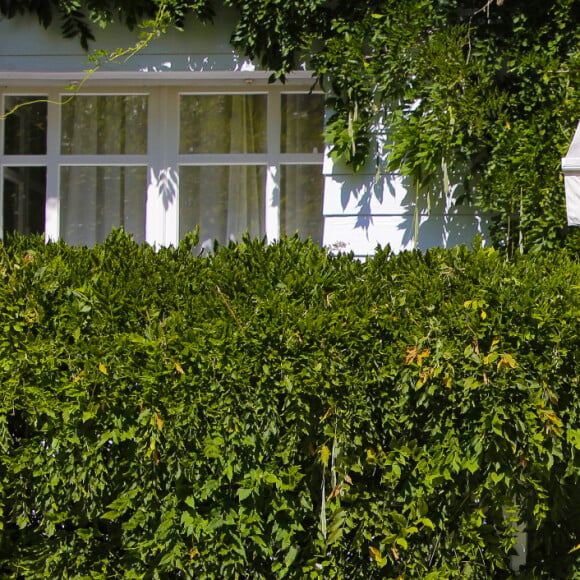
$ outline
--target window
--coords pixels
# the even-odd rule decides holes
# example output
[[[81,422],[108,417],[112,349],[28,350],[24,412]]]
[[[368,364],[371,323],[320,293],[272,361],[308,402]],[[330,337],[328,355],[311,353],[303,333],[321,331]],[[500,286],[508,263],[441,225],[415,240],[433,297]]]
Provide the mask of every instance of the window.
[[[113,227],[124,226],[140,242],[145,241],[145,215],[147,180],[147,164],[132,165],[130,156],[147,155],[147,95],[80,95],[62,107],[61,113],[60,142],[61,161],[59,178],[60,222],[60,235],[68,244],[92,244],[103,241]]]
[[[4,141],[4,153],[12,158],[12,164],[4,165],[2,175],[2,228],[5,233],[17,231],[27,234],[40,233],[44,232],[46,176],[47,127],[46,123],[47,113],[46,96],[42,95],[5,96],[5,110],[16,110],[5,120]]]
[[[177,243],[185,234],[199,225],[202,246],[211,247],[215,238],[223,244],[246,233],[271,240],[296,233],[322,243],[322,161],[323,95],[293,88],[265,86],[249,90],[238,87],[216,89],[209,87],[194,91],[172,87],[155,87],[140,91],[114,90],[79,95],[64,105],[55,104],[64,97],[55,91],[3,93],[4,112],[21,106],[4,120],[0,142],[0,195],[2,202],[2,232],[45,232],[48,238],[62,238],[70,244],[90,245],[103,241],[113,227],[124,226],[137,240],[163,244]]]
[[[223,242],[238,238],[245,230],[254,236],[267,236],[271,239],[297,231],[322,243],[322,174],[321,170],[323,95],[280,93],[274,99],[271,94],[249,94],[180,94],[179,145],[180,206],[179,221],[180,236],[199,224],[201,242],[208,245],[214,238]]]

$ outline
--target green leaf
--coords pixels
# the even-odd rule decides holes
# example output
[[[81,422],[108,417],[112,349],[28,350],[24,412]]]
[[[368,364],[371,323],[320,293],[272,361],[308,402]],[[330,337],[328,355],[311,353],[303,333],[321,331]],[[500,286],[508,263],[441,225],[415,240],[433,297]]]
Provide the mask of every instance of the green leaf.
[[[239,488],[237,491],[239,501],[243,501],[251,495],[253,491],[252,489],[244,488]]]

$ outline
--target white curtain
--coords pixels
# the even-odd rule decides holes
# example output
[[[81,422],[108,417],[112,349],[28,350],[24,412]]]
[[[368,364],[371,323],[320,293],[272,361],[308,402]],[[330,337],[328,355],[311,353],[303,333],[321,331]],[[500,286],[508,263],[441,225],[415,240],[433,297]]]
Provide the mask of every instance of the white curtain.
[[[323,153],[323,139],[322,134],[324,126],[324,96],[319,94],[282,94],[281,107],[282,115],[281,138],[281,153]]]
[[[265,234],[264,219],[264,204],[266,167],[254,165],[224,165],[186,166],[180,167],[180,208],[179,227],[181,236],[199,226],[201,245],[212,248],[214,238],[223,244],[233,239],[238,239],[246,232],[255,237],[261,237]],[[181,98],[180,152],[202,154],[242,154],[263,153],[267,151],[266,128],[267,99],[265,95],[186,95]]]
[[[145,216],[147,180],[147,167],[110,166],[106,164],[120,161],[125,154],[147,154],[147,97],[143,95],[103,95],[99,96],[79,96],[63,106],[61,132],[61,154],[66,155],[90,155],[92,164],[97,159],[99,166],[62,166],[60,176],[60,236],[70,244],[91,246],[104,240],[112,228],[122,226],[139,241],[145,241]]]
[[[199,225],[200,231],[200,244],[208,249],[212,248],[214,238],[223,244],[234,239],[239,239],[246,232],[255,237],[261,237],[265,234],[264,215],[264,195],[266,170],[265,166],[235,166],[188,166],[180,168],[180,198],[179,229],[181,237]]]
[[[145,203],[147,183],[147,168],[143,166],[139,167],[98,167],[66,166],[61,168],[60,207],[60,228],[61,236],[68,244],[92,246],[103,241],[114,227],[123,226],[139,242],[145,241]]]
[[[280,175],[280,235],[291,236],[297,232],[303,238],[311,238],[321,245],[323,236],[323,220],[322,213],[323,185],[322,166],[318,165],[282,165]],[[281,108],[282,112],[281,141],[281,153],[323,153],[323,140],[322,136],[324,111],[324,95],[296,94],[282,94]]]
[[[282,165],[281,169],[280,190],[280,235],[285,236],[291,236],[298,233],[302,239],[310,238],[318,244],[322,244],[323,236],[323,178],[321,165]]]
[[[97,155],[147,154],[147,95],[101,95],[99,96],[78,96],[62,107],[61,138],[61,154]]]

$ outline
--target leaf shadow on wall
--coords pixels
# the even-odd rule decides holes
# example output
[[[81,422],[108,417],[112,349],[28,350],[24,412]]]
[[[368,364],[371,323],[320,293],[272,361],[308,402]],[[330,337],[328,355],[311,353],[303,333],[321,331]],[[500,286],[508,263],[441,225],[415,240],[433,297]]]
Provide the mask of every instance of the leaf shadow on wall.
[[[165,168],[160,170],[157,174],[154,169],[151,169],[150,176],[151,186],[156,190],[162,201],[164,209],[167,211],[171,205],[175,203],[177,194],[179,179],[177,171],[172,168]]]

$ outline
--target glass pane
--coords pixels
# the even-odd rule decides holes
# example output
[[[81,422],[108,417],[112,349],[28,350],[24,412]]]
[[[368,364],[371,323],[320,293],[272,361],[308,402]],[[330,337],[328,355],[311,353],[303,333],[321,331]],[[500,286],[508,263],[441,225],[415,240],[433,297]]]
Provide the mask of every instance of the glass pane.
[[[264,153],[267,149],[266,129],[267,95],[182,95],[180,99],[180,145],[179,150],[181,154],[220,153]]]
[[[282,94],[281,108],[282,112],[281,143],[281,153],[323,153],[323,139],[322,134],[324,126],[324,95],[294,94]]]
[[[19,105],[23,105],[6,117],[4,124],[4,154],[33,155],[46,155],[47,102],[33,102],[33,101],[47,98],[42,96],[5,96],[4,109],[6,113]]]
[[[17,232],[24,234],[36,234],[44,232],[45,214],[46,167],[5,167],[3,174],[3,209],[4,233]]]
[[[69,244],[90,246],[103,241],[114,227],[122,226],[133,235],[137,242],[143,242],[145,238],[145,220],[147,177],[146,167],[61,167],[60,203],[60,235]]]
[[[320,165],[281,165],[280,201],[280,235],[285,236],[291,236],[298,232],[301,238],[310,238],[318,244],[322,244],[323,224],[323,180],[322,169]]]
[[[108,95],[110,96],[78,96],[62,107],[62,119],[61,150],[62,154],[147,154],[147,96]]]
[[[262,166],[197,166],[180,168],[180,189],[179,226],[180,236],[195,229],[198,224],[200,228],[200,245],[208,249],[212,249],[214,238],[224,245],[229,239],[238,239],[246,232],[255,237],[263,237],[265,232],[264,219],[264,204],[266,168]]]

